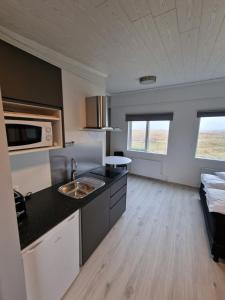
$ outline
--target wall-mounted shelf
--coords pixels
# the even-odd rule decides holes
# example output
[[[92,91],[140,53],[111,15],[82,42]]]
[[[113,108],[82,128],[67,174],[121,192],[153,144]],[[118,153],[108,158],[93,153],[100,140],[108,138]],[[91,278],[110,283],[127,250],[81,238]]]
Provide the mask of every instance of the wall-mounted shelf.
[[[13,151],[9,151],[9,155],[12,156],[24,154],[37,152],[50,151],[48,150],[59,149],[63,147],[61,146],[53,146],[51,147],[35,148],[31,149],[17,150]]]
[[[48,107],[44,107],[35,105],[23,104],[23,103],[7,101],[8,100],[3,98],[3,108],[5,116],[10,117],[26,118],[39,119],[59,120],[61,115],[61,110],[59,109]]]
[[[36,114],[28,113],[11,112],[6,111],[5,113],[4,111],[4,117],[13,118],[18,118],[31,119],[50,120],[48,121],[55,120],[60,120],[60,117],[47,115]]]
[[[17,119],[27,119],[39,121],[41,120],[50,121],[52,125],[53,141],[54,146],[38,148],[34,148],[21,150],[9,151],[9,155],[11,156],[28,153],[38,152],[61,148],[63,147],[63,139],[62,116],[62,111],[63,110],[49,107],[45,107],[20,103],[7,101],[3,99],[4,118],[9,119],[7,118]]]
[[[80,131],[84,131],[99,132],[112,132],[112,133],[116,132],[120,132],[123,131],[119,128],[110,128],[112,129],[108,128],[106,129],[104,128],[100,129],[96,128],[80,128]]]

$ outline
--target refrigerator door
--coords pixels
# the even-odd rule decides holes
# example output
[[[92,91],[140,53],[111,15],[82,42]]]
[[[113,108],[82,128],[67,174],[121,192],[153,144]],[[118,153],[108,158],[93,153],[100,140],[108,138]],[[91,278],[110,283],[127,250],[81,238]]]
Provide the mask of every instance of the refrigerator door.
[[[26,249],[23,253],[23,257],[27,295],[27,300],[60,300],[75,279],[79,272],[79,215],[77,210],[77,212],[54,228],[38,241]]]

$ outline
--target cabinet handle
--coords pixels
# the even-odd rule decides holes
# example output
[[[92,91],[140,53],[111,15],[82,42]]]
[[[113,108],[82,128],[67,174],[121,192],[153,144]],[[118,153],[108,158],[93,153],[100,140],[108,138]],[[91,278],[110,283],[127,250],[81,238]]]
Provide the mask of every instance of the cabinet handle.
[[[68,222],[74,219],[75,217],[75,215],[74,215],[67,220]]]
[[[31,248],[26,252],[28,253],[32,253],[35,249],[35,248],[41,244],[44,240],[42,240],[37,243]]]

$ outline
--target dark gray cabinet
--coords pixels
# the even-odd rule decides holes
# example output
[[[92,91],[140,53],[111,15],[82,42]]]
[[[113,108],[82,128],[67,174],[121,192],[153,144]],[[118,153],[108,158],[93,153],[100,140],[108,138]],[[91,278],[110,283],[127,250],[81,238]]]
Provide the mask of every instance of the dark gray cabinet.
[[[63,107],[62,90],[61,69],[38,58],[20,49],[0,40],[0,59],[1,63],[0,72],[0,84],[3,98],[9,99],[32,104],[34,103],[44,105],[61,108]]]
[[[122,178],[112,185],[110,189],[109,210],[109,217],[110,221],[109,223],[110,229],[111,229],[118,219],[119,219],[126,209],[126,202],[127,182],[127,176],[123,176]]]
[[[121,188],[127,184],[127,176],[124,176],[118,180],[112,185],[110,189],[110,194],[112,198],[114,194],[115,195]]]
[[[124,212],[126,208],[126,200],[127,180],[127,176],[125,175],[118,180],[108,189],[91,201],[91,202],[81,209],[81,229],[82,251],[82,264],[84,264],[89,257],[94,251],[109,231]]]
[[[109,208],[108,201],[110,193],[109,189],[98,196],[83,208],[81,210],[81,224],[82,246],[82,264],[86,261],[102,240],[105,236],[109,230]]]
[[[126,209],[126,194],[124,194],[120,199],[110,210],[110,228],[114,227],[113,226],[125,211]]]

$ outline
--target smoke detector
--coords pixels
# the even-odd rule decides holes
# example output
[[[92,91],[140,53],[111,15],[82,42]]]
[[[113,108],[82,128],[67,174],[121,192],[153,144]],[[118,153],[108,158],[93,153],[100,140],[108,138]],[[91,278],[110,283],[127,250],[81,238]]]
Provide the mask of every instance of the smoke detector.
[[[139,78],[139,83],[142,84],[146,85],[155,83],[156,81],[156,76],[152,75],[147,75],[149,76],[143,76]]]

